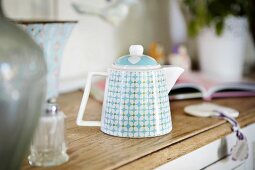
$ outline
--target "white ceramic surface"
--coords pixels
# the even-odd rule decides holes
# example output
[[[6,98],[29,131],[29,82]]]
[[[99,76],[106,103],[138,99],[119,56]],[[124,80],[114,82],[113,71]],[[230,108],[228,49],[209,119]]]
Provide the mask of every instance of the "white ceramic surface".
[[[214,28],[206,28],[202,31],[198,37],[198,51],[200,60],[200,64],[201,70],[205,73],[209,75],[220,77],[226,79],[237,79],[242,78],[245,53],[245,45],[248,31],[247,30],[247,22],[246,18],[239,18],[231,17],[226,19],[224,32],[221,36],[216,35]]]

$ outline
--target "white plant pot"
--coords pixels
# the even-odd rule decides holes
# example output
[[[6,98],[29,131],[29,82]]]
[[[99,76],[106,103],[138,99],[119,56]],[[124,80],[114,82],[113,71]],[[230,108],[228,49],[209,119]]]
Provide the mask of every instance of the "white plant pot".
[[[244,61],[245,53],[245,48],[246,40],[248,32],[247,19],[244,17],[228,17],[225,21],[225,25],[223,33],[219,37],[216,33],[214,27],[204,28],[201,32],[198,37],[198,50],[200,65],[202,72],[215,77],[227,79],[239,79],[242,77]]]

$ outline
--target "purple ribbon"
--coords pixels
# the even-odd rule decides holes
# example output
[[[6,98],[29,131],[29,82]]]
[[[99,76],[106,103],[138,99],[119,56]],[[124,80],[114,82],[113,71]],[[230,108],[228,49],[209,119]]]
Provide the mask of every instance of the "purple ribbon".
[[[240,127],[237,121],[232,117],[231,117],[224,113],[220,111],[216,110],[213,110],[219,114],[214,116],[220,118],[221,118],[227,121],[232,125],[232,129],[236,134],[237,138],[240,140],[244,140],[244,138],[245,138],[243,133],[241,132]]]

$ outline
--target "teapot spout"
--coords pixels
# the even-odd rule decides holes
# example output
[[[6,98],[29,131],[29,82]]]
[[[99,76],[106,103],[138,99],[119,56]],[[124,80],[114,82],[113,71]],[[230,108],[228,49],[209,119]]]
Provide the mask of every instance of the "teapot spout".
[[[176,66],[165,66],[164,68],[166,75],[166,81],[168,93],[169,93],[172,88],[174,85],[176,81],[182,73],[183,73],[184,69]]]

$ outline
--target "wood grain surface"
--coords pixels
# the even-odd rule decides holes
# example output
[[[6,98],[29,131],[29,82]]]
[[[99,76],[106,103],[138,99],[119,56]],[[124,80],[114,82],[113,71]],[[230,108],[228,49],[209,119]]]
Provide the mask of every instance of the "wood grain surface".
[[[102,169],[142,169],[151,169],[163,164],[205,145],[230,133],[231,133],[231,127],[223,120],[219,120],[215,118],[200,118],[189,116],[184,113],[183,108],[187,105],[203,102],[200,99],[180,101],[171,101],[171,107],[173,126],[173,131],[169,134],[160,137],[135,139],[114,137],[107,135],[100,131],[100,127],[78,127],[75,122],[82,95],[81,90],[67,94],[61,95],[58,101],[62,110],[67,115],[66,124],[66,138],[68,146],[68,153],[71,159],[66,163],[59,166],[47,168],[47,170],[53,169],[60,170],[66,169],[79,170],[87,169],[91,170]],[[240,111],[240,115],[238,120],[242,127],[255,122],[255,97],[251,97],[247,98],[242,98],[220,99],[214,100],[211,102],[232,107]],[[102,105],[90,97],[85,113],[86,115],[86,120],[100,120]],[[22,168],[23,170],[34,169],[44,169],[46,168],[31,167],[25,159]]]

